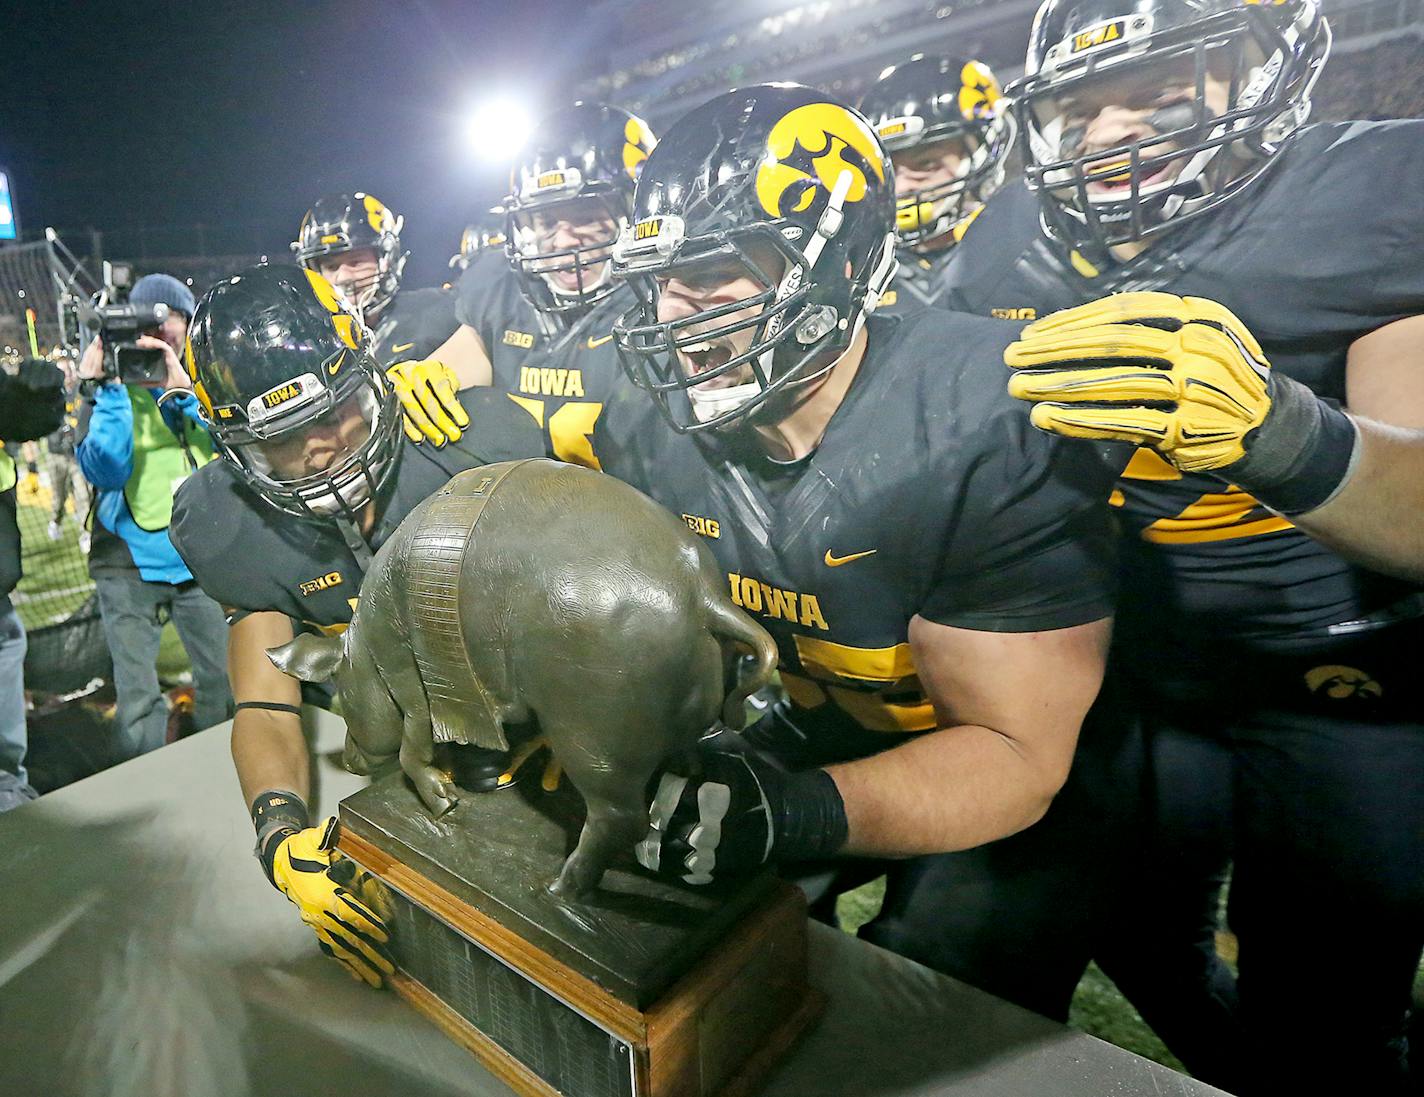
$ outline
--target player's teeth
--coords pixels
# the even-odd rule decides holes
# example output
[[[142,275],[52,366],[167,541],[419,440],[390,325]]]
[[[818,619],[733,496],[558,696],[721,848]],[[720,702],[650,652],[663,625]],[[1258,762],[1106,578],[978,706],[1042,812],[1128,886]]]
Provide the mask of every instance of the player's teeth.
[[[706,353],[712,349],[712,344],[708,341],[703,341],[695,344],[684,345],[682,349],[685,353],[694,354]]]

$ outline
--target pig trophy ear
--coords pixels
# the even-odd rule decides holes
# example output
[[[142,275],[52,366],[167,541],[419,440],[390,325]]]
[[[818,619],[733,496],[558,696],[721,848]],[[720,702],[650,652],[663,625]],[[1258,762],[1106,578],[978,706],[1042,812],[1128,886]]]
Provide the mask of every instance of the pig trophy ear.
[[[343,645],[340,638],[303,633],[289,643],[266,650],[268,657],[275,666],[287,674],[300,680],[310,682],[326,682],[331,678],[343,656]]]

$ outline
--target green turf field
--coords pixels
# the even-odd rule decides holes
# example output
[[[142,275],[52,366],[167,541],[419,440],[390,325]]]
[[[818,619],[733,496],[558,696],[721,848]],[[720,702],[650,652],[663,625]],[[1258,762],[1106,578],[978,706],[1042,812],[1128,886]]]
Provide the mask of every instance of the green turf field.
[[[17,519],[21,531],[24,574],[12,598],[27,630],[32,632],[61,622],[81,608],[94,589],[79,542],[80,526],[74,512],[74,499],[69,500],[60,524],[60,539],[50,540],[48,528],[53,503],[50,456],[41,444],[35,456],[40,473],[37,485],[26,477],[22,461],[17,496]],[[161,680],[167,685],[182,681],[190,666],[175,629],[170,624],[164,628],[158,665]]]

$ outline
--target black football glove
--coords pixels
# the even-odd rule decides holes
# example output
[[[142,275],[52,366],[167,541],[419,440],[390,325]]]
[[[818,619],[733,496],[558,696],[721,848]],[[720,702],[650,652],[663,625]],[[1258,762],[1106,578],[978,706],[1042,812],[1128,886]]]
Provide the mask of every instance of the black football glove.
[[[668,771],[661,776],[650,809],[650,830],[635,852],[640,865],[698,886],[729,875],[747,873],[772,860],[809,860],[832,856],[844,845],[848,831],[844,807],[834,780],[822,769],[791,774],[755,752],[705,749],[699,755],[701,773],[691,778]]]

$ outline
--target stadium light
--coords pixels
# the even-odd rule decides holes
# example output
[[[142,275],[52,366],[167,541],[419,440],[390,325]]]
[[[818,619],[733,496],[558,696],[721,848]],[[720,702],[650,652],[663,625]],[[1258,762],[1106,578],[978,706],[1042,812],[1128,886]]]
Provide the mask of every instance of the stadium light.
[[[464,125],[465,144],[472,154],[481,160],[489,162],[507,162],[519,152],[533,122],[530,110],[520,101],[507,97],[498,97],[479,103],[468,113]]]

